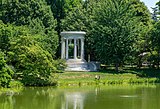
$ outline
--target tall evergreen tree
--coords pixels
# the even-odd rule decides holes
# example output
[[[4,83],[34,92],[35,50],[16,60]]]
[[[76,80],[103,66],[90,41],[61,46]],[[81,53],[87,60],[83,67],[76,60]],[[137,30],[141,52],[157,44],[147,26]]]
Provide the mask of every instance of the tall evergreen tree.
[[[51,7],[51,9],[53,13],[54,18],[57,20],[57,26],[56,30],[58,33],[59,35],[62,30],[61,25],[61,20],[65,18],[70,11],[73,11],[74,7],[79,7],[77,6],[81,5],[82,0],[46,0],[47,2]]]
[[[62,30],[62,25],[61,23],[62,19],[63,19],[67,16],[70,11],[75,11],[73,10],[75,6],[76,7],[77,7],[82,4],[80,3],[84,0],[46,0],[47,2],[51,7],[51,9],[53,13],[53,15],[57,22],[56,29],[57,32],[59,36],[59,40],[61,40],[60,32],[64,30]],[[60,41],[59,41],[57,53],[57,57],[59,57],[61,52],[59,51],[61,51],[60,48],[61,50],[60,43],[61,45]]]
[[[155,4],[158,6],[158,11],[160,15],[160,1]]]
[[[95,57],[94,54],[92,46],[93,47],[92,43],[93,45],[93,40],[91,38],[91,34],[92,26],[94,22],[93,18],[94,14],[94,11],[97,5],[97,1],[96,3],[95,0],[85,0],[85,2],[81,5],[78,6],[73,9],[75,11],[70,11],[67,15],[65,19],[62,20],[62,27],[63,31],[84,31],[88,34],[85,35],[85,57],[88,61],[93,60],[91,61],[95,60]]]
[[[158,20],[158,15],[157,17],[158,13],[158,7],[154,7],[153,9],[152,7],[153,12],[152,14],[152,18],[156,23]]]

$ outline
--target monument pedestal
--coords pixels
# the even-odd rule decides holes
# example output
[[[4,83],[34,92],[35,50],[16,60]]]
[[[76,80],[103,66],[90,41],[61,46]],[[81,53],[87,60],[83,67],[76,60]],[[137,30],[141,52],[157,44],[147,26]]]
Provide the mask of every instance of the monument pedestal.
[[[69,59],[66,61],[67,67],[65,70],[68,71],[98,71],[99,67],[100,69],[100,64],[95,62],[87,62],[84,60],[78,59],[74,60],[76,59]]]
[[[66,62],[67,66],[66,71],[89,71],[88,63],[84,60],[78,59],[74,60],[76,59],[68,59]]]

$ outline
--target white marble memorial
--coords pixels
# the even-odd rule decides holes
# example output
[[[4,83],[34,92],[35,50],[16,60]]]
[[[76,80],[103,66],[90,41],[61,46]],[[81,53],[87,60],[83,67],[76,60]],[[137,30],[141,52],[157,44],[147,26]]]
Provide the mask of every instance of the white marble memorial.
[[[77,31],[68,31],[64,32],[61,32],[61,59],[66,59],[67,66],[66,70],[69,71],[91,71],[92,69],[96,69],[95,71],[98,69],[92,64],[94,63],[87,63],[84,58],[84,37],[86,33],[87,32]]]

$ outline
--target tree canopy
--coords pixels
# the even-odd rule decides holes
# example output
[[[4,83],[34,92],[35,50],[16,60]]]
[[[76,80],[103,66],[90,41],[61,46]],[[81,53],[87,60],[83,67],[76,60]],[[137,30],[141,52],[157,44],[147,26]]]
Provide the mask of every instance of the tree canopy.
[[[11,68],[14,72],[14,75],[11,75],[11,78],[17,79],[15,78],[21,78],[21,81],[26,85],[49,85],[54,83],[52,82],[54,81],[50,80],[50,78],[52,75],[54,79],[54,74],[59,71],[59,66],[57,66],[57,61],[54,61],[52,56],[47,50],[43,48],[43,44],[45,44],[36,39],[40,39],[42,36],[39,34],[31,34],[26,27],[20,26],[6,25],[1,22],[0,29],[0,48],[5,54],[5,61],[4,61],[6,65],[4,66],[11,66]],[[46,47],[48,44],[50,43],[46,43]],[[8,87],[8,82],[7,85]]]
[[[7,87],[8,87],[9,84],[11,80],[14,73],[11,68],[7,65],[5,59],[4,60],[5,56],[4,53],[0,51],[0,86]]]
[[[140,45],[141,46],[143,46],[147,31],[151,26],[151,20],[149,11],[145,5],[141,2],[138,0],[128,0],[130,1],[124,0],[102,0],[98,1],[94,0],[86,0],[84,4],[80,7],[76,7],[74,11],[69,13],[67,17],[63,20],[63,29],[68,31],[73,30],[85,31],[87,32],[86,39],[86,44],[85,48],[87,49],[86,53],[91,55],[91,60],[98,60],[103,63],[107,64],[108,63],[120,63],[127,59],[128,56],[134,56],[132,55],[137,53],[135,52],[141,51]]]
[[[32,34],[40,34],[44,37],[42,37],[38,40],[45,42],[44,43],[47,43],[47,46],[44,44],[44,48],[48,50],[54,57],[57,50],[58,42],[58,37],[56,31],[55,33],[56,22],[54,19],[52,12],[50,8],[44,0],[6,0],[8,1],[3,1],[1,7],[1,11],[0,18],[5,24],[9,23],[18,26],[26,25],[28,29],[29,27]]]

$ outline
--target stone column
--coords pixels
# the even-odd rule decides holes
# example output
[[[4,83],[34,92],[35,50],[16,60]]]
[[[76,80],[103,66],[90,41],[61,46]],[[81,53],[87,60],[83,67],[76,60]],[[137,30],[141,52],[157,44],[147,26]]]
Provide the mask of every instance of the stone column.
[[[84,59],[84,39],[82,37],[81,42],[81,59]]]
[[[65,39],[63,37],[61,40],[61,59],[64,59],[65,57]]]
[[[66,38],[66,59],[68,59],[68,38]]]
[[[74,59],[77,59],[77,45],[75,37],[74,40]]]

